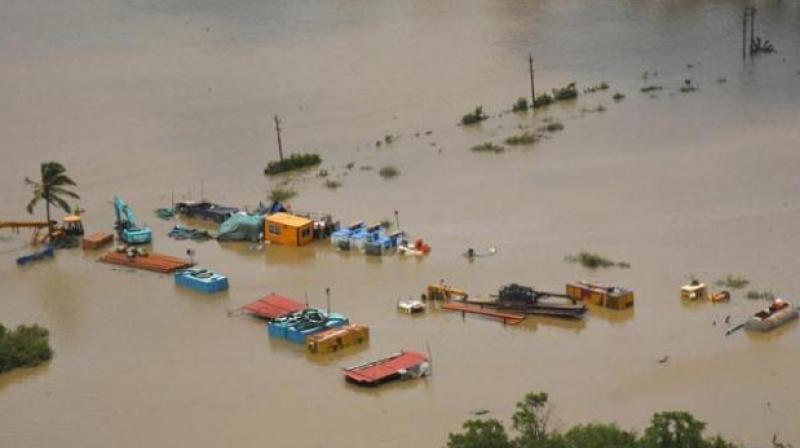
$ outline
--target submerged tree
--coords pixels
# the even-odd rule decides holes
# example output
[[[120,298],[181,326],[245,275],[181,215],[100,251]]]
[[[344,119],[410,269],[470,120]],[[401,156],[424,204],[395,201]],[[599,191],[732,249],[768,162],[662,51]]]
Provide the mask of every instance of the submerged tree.
[[[46,208],[46,216],[48,227],[48,238],[52,233],[52,228],[50,208],[51,204],[70,214],[71,208],[63,196],[68,196],[76,199],[80,198],[78,194],[65,188],[69,186],[76,186],[76,183],[67,175],[64,166],[57,162],[53,161],[42,162],[40,169],[40,181],[34,181],[27,177],[25,179],[25,184],[31,186],[33,190],[33,197],[27,205],[27,212],[33,215],[33,211],[38,202],[44,200]]]

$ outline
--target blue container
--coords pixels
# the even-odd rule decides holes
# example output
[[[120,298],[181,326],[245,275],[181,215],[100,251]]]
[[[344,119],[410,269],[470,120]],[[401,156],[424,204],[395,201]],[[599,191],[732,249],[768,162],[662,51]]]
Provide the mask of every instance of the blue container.
[[[204,269],[190,269],[175,273],[174,276],[176,285],[209,294],[216,293],[228,289],[229,285],[227,277]]]
[[[349,250],[349,242],[352,235],[360,230],[363,230],[364,226],[363,222],[359,221],[348,227],[341,229],[335,231],[331,233],[331,243],[335,246],[341,248],[347,247],[346,251]]]
[[[285,318],[278,319],[267,324],[267,331],[269,336],[284,339],[294,343],[305,344],[308,336],[333,328],[340,327],[349,324],[348,318],[340,314],[334,313],[329,314],[317,309],[310,308],[294,314]]]

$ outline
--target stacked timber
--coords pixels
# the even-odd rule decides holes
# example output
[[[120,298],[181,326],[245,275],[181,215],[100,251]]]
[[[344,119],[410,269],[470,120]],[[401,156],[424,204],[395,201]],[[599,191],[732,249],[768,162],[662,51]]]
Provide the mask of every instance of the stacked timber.
[[[193,263],[187,260],[169,256],[153,253],[146,255],[140,255],[130,256],[126,253],[116,252],[108,252],[99,258],[99,261],[133,268],[147,270],[162,273],[171,273],[175,271],[191,267]]]

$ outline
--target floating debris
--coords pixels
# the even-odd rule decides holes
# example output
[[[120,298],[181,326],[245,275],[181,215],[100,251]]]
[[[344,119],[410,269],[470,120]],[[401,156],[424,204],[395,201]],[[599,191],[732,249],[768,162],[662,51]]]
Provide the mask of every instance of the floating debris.
[[[473,146],[470,151],[477,152],[490,152],[499,153],[504,152],[505,148],[492,142],[486,142],[481,144]]]

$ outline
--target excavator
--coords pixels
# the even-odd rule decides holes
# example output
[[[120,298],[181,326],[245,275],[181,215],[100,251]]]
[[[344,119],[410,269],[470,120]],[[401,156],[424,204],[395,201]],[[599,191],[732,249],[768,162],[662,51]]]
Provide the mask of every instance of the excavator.
[[[457,297],[461,300],[467,300],[468,295],[465,291],[447,286],[442,280],[438,283],[429,285],[427,291],[427,299],[432,300],[450,301],[453,297]]]
[[[152,238],[152,232],[150,228],[145,226],[138,226],[133,212],[126,203],[117,197],[114,197],[114,205],[116,216],[115,228],[121,240],[128,244],[142,244],[149,243]]]

